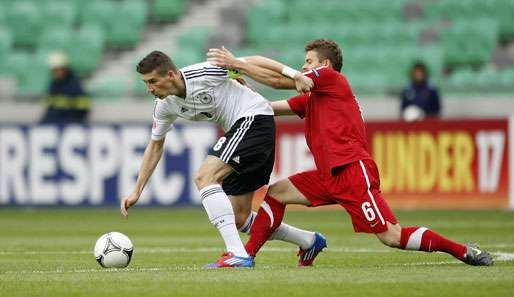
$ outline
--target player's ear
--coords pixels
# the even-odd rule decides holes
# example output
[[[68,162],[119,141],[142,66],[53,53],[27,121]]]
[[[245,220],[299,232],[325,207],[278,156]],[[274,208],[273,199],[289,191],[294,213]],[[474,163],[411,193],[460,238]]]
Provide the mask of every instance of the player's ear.
[[[331,61],[328,59],[324,59],[321,64],[324,66],[328,67],[332,67]]]
[[[168,70],[168,71],[166,75],[170,80],[175,78],[177,74],[177,73],[172,70]]]

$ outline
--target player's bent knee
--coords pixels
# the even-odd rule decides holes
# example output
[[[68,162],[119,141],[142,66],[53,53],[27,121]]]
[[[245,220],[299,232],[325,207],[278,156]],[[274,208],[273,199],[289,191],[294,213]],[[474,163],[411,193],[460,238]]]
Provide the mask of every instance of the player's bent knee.
[[[268,194],[276,200],[280,202],[285,203],[287,202],[288,186],[286,181],[279,181],[269,186],[268,193]]]
[[[199,190],[200,189],[206,186],[214,184],[221,184],[226,177],[230,175],[234,171],[231,167],[216,157],[212,156],[208,156],[196,173],[194,177],[194,181]]]
[[[194,180],[195,184],[199,190],[209,185],[214,184],[220,184],[221,182],[215,180],[214,176],[205,172],[199,171],[197,172],[196,172],[194,176]]]

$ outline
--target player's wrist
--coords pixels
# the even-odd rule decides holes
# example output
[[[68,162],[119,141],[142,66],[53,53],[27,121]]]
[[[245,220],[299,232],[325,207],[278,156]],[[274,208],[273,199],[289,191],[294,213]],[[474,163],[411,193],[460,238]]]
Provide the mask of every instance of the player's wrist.
[[[237,58],[233,58],[228,61],[227,65],[226,65],[228,69],[239,72],[247,65],[247,61],[245,58],[239,57]]]
[[[283,75],[292,79],[296,79],[302,74],[298,71],[288,66],[284,66],[281,72]]]
[[[134,189],[130,196],[131,196],[137,200],[139,199],[142,194],[142,193],[144,189],[145,188],[137,187],[138,188]]]

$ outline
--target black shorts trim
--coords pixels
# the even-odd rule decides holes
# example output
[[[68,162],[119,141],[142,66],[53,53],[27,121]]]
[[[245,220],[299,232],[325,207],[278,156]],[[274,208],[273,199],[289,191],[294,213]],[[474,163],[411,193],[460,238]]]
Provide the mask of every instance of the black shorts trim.
[[[255,190],[268,183],[274,165],[275,153],[275,124],[273,116],[269,115],[253,115],[239,119],[217,142],[211,149],[209,154],[217,157],[234,169],[234,172],[223,181],[223,188],[226,193],[230,195],[244,194]]]
[[[223,162],[228,163],[235,151],[240,142],[242,141],[246,133],[250,128],[254,120],[255,116],[248,116],[250,117],[245,117],[243,121],[241,122],[223,150],[219,157]]]

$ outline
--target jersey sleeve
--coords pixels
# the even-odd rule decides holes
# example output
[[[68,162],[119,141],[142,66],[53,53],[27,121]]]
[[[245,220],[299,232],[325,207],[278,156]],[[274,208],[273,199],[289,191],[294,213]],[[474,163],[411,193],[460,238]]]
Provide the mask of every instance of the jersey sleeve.
[[[295,112],[300,118],[304,118],[306,113],[307,102],[309,97],[309,94],[303,94],[291,98],[287,100],[287,101],[293,112]]]
[[[157,101],[154,108],[152,128],[151,139],[154,140],[161,140],[166,136],[167,132],[171,130],[173,126],[174,121],[177,119],[177,115],[166,110],[163,104]]]
[[[183,75],[185,80],[190,81],[198,81],[202,84],[208,87],[214,87],[224,82],[228,79],[230,79],[229,71],[223,68],[218,67],[213,65],[209,63],[203,63],[199,64],[193,65],[182,70]],[[197,83],[194,84],[197,85]]]
[[[314,68],[313,69],[304,73],[303,74],[312,79],[314,83],[314,87],[310,90],[313,91],[323,91],[332,83],[333,83],[335,71],[325,66]]]

